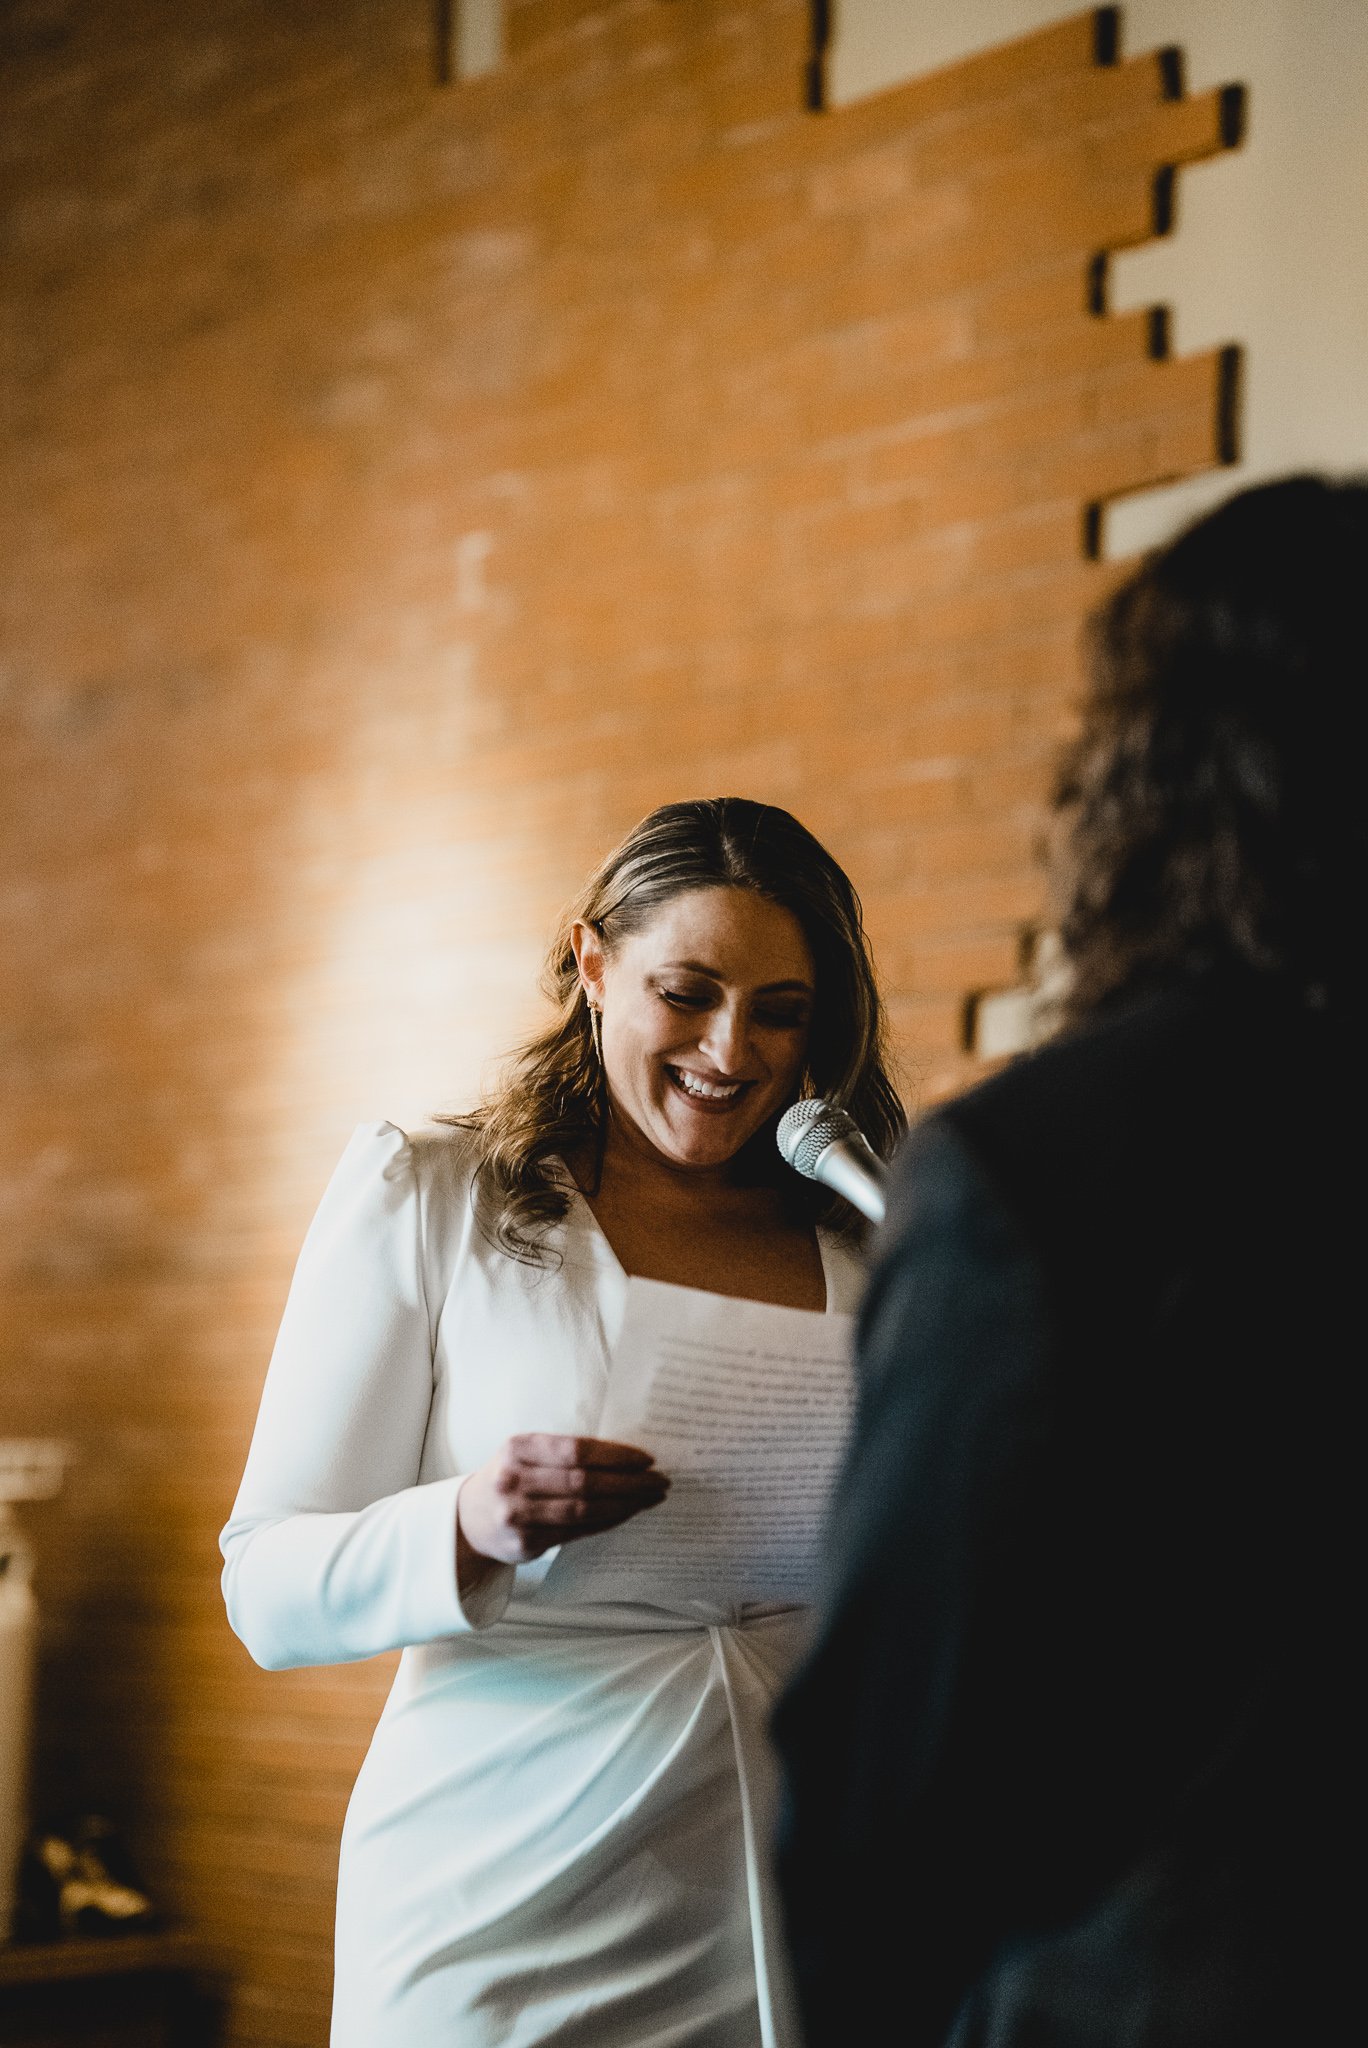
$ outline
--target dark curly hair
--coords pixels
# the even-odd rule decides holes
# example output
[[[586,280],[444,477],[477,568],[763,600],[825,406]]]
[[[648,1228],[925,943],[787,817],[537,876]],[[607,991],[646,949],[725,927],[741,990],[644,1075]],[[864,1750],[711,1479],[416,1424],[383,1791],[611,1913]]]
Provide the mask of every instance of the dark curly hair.
[[[554,1008],[550,1023],[516,1052],[502,1087],[473,1112],[437,1118],[472,1134],[486,1228],[506,1252],[529,1263],[540,1263],[545,1231],[566,1213],[570,1199],[560,1162],[589,1142],[601,1151],[606,1106],[599,1063],[571,941],[577,919],[594,926],[608,951],[647,925],[668,901],[690,890],[723,887],[750,890],[792,912],[807,938],[816,971],[815,1003],[801,1092],[820,1094],[851,1113],[878,1154],[888,1156],[907,1121],[888,1070],[884,1020],[857,894],[843,870],[814,836],[786,810],[737,797],[674,802],[652,811],[604,861],[560,918],[542,981]],[[752,1137],[735,1164],[739,1175],[779,1186],[794,1213],[845,1228],[855,1226],[854,1212],[836,1195],[793,1174],[782,1162],[773,1138],[775,1118]]]
[[[1362,920],[1368,884],[1363,780],[1368,759],[1368,483],[1302,475],[1240,493],[1146,560],[1102,609],[1089,630],[1090,691],[1081,735],[1063,762],[1055,792],[1061,939],[1073,979],[1067,1010],[1075,1021],[1101,1004],[1189,974],[1229,968],[1279,979],[1305,1003],[1326,1008],[1363,998]]]

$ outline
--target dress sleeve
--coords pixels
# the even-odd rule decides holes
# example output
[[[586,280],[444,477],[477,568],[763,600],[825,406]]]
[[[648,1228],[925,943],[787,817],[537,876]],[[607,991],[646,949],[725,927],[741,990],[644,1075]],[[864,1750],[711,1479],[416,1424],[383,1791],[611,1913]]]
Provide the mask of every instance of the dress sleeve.
[[[333,1175],[302,1248],[267,1377],[244,1477],[222,1540],[224,1594],[231,1625],[260,1665],[274,1669],[352,1661],[485,1625],[506,1602],[513,1571],[503,1568],[463,1605],[456,1582],[455,1516],[462,1475],[418,1483],[433,1390],[432,1333],[424,1287],[422,1198],[410,1143],[398,1129],[381,1123],[358,1128]]]

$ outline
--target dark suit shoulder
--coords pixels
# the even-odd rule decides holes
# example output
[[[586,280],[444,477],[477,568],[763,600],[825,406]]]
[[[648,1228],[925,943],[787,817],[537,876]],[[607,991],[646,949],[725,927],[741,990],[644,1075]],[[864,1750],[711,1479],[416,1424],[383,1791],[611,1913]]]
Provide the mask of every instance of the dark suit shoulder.
[[[1041,1163],[1063,1154],[1152,1145],[1156,1138],[1156,1114],[1165,1125],[1184,1115],[1190,1096],[1207,1096],[1220,1075],[1222,1093],[1239,1087],[1253,1055],[1249,1019],[1237,1025],[1230,1004],[1215,993],[1182,988],[1105,1013],[1018,1060],[940,1111],[977,1155],[1006,1162],[1023,1154]]]
[[[1312,1146],[1334,1139],[1324,1103],[1336,1093],[1337,1057],[1316,1020],[1253,981],[1233,984],[1197,980],[1104,1013],[1012,1065],[939,1112],[981,1163],[1003,1195],[1036,1229],[1052,1208],[1083,1243],[1124,1220],[1146,1230],[1201,1205],[1219,1204],[1245,1180],[1276,1181],[1290,1170],[1291,1155],[1312,1133]]]
[[[1239,982],[1191,982],[1109,1011],[1005,1069],[927,1120],[951,1133],[974,1158],[1073,1319],[1101,1315],[1108,1301],[1129,1321],[1140,1304],[1205,1273],[1211,1290],[1226,1284],[1250,1305],[1275,1283],[1264,1265],[1270,1258],[1291,1276],[1301,1260],[1303,1292],[1314,1266],[1322,1289],[1340,1284],[1311,1247],[1330,1242],[1339,1187],[1362,1158],[1364,1087],[1346,1031],[1304,1011],[1277,989],[1250,979]]]

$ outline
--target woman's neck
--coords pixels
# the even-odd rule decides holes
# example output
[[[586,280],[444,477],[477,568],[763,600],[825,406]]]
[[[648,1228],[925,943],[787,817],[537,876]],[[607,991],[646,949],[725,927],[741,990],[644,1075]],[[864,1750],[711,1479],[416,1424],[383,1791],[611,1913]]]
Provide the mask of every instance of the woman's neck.
[[[827,1302],[827,1284],[817,1237],[812,1228],[785,1215],[777,1187],[736,1180],[733,1163],[694,1169],[678,1166],[649,1147],[640,1134],[611,1127],[605,1135],[601,1174],[595,1185],[593,1145],[569,1164],[601,1231],[627,1274],[775,1305],[820,1311]]]
[[[714,1217],[728,1209],[753,1206],[758,1197],[762,1206],[771,1191],[738,1184],[732,1160],[713,1166],[682,1166],[666,1158],[625,1117],[610,1114],[599,1159],[592,1144],[583,1148],[570,1164],[575,1180],[591,1199],[606,1198],[616,1209],[637,1202],[654,1211],[682,1214],[703,1210]]]

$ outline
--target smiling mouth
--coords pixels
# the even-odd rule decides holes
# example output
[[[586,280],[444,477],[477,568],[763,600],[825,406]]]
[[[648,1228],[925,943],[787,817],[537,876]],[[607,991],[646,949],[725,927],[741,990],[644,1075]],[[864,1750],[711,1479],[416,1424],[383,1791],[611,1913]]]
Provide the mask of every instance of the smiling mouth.
[[[753,1085],[750,1081],[722,1082],[707,1081],[682,1069],[667,1064],[665,1070],[675,1087],[694,1105],[710,1110],[723,1110],[735,1105]]]

